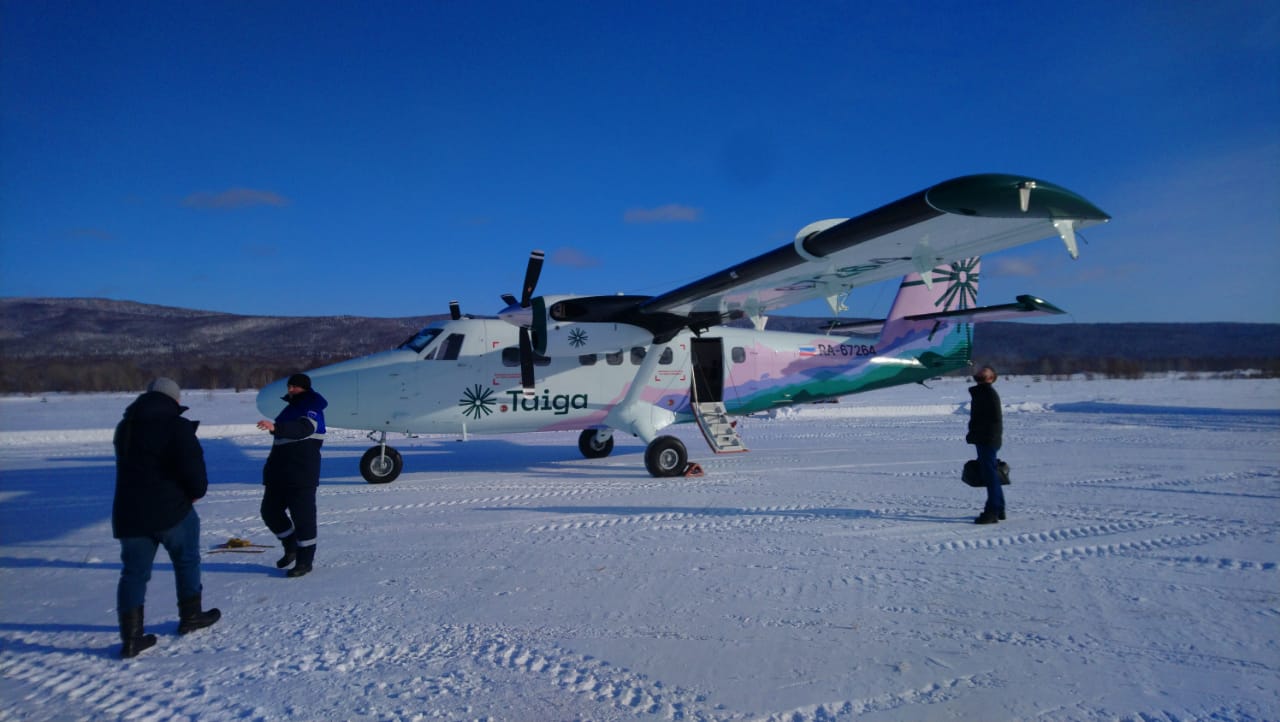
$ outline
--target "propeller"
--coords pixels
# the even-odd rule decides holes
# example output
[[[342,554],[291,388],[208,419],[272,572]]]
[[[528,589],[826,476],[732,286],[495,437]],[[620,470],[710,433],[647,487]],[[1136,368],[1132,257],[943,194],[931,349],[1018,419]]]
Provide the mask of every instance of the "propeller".
[[[520,301],[521,308],[528,308],[533,296],[533,292],[536,287],[544,261],[544,253],[540,250],[535,250],[531,252]]]
[[[519,348],[522,392],[526,398],[534,396],[536,392],[534,387],[535,383],[533,361],[533,352],[528,329],[521,327],[519,331]]]
[[[460,303],[453,299],[449,304],[450,316],[452,320],[457,320],[461,319]]]
[[[534,359],[535,340],[531,337],[530,325],[535,322],[527,312],[523,313],[517,312],[529,309],[533,304],[535,291],[546,255],[540,250],[533,250],[530,255],[520,298],[505,293],[501,296],[507,307],[502,315],[508,321],[518,325],[519,333],[519,351],[522,389],[525,397],[530,397],[535,394]]]

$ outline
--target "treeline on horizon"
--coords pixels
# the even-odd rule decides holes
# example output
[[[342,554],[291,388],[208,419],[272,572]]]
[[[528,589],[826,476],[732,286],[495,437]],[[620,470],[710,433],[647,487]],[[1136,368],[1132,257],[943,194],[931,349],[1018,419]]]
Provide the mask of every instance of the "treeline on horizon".
[[[297,371],[334,363],[343,359],[335,357],[279,359],[245,358],[191,359],[104,356],[100,357],[37,359],[0,359],[0,394],[33,394],[51,392],[120,392],[141,390],[153,377],[162,376],[173,378],[185,389],[233,389],[238,391],[258,388]],[[1113,356],[1020,358],[1014,355],[993,352],[974,356],[974,363],[993,366],[1003,375],[1029,375],[1054,378],[1083,374],[1110,378],[1133,379],[1156,373],[1220,374],[1248,371],[1263,377],[1280,377],[1280,359],[1251,357],[1165,358],[1138,359]]]
[[[151,380],[160,376],[172,378],[184,389],[233,389],[237,391],[259,388],[295,372],[334,363],[342,359],[332,357],[321,359],[273,360],[242,358],[225,358],[185,361],[161,358],[102,356],[73,359],[63,357],[50,359],[0,359],[0,393],[15,394],[30,394],[50,392],[112,392],[141,390]]]
[[[424,325],[445,316],[391,318],[242,316],[101,299],[44,299],[0,298],[0,393],[89,392],[136,392],[155,376],[168,376],[190,389],[256,389],[290,374],[393,348]],[[993,366],[1003,374],[1055,377],[1084,374],[1134,379],[1145,374],[1172,372],[1216,374],[1249,370],[1270,377],[1280,376],[1280,324],[1238,323],[1024,323],[995,322],[973,327],[973,362]],[[824,335],[829,319],[772,316],[768,329]]]

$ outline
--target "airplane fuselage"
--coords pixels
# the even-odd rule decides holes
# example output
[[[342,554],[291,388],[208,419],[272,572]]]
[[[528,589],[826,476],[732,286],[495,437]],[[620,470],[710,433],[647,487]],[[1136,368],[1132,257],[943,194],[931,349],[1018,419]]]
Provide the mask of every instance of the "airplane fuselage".
[[[894,341],[891,354],[882,353],[874,339],[716,327],[698,337],[684,331],[665,344],[577,356],[539,357],[535,364],[536,383],[530,394],[521,388],[517,328],[502,320],[466,318],[435,323],[423,331],[430,338],[418,345],[411,341],[397,349],[309,371],[314,387],[328,399],[327,422],[333,427],[404,433],[488,434],[618,427],[609,416],[623,406],[645,418],[633,432],[643,437],[672,423],[693,421],[692,401],[722,401],[729,414],[744,414],[928,378],[967,364],[967,337],[953,333],[949,347],[945,339],[905,338]],[[278,383],[263,390],[259,398],[274,399],[284,394]],[[918,348],[929,347],[923,363]]]

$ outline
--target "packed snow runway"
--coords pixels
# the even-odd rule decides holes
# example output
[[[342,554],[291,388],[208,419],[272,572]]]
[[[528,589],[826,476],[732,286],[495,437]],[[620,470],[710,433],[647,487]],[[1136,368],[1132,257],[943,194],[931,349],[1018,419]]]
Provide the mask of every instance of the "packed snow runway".
[[[1280,380],[1234,380],[1046,381],[1014,376],[997,383],[1005,404],[1005,459],[1013,466],[1007,522],[973,526],[985,494],[960,483],[968,394],[958,378],[744,419],[739,426],[750,453],[714,457],[691,426],[675,429],[707,475],[666,481],[646,475],[639,441],[623,438],[607,460],[582,460],[573,433],[499,437],[394,439],[405,458],[405,473],[391,485],[367,485],[356,465],[368,444],[362,432],[332,431],[325,448],[316,572],[288,580],[273,565],[279,553],[214,552],[230,536],[275,544],[259,519],[260,475],[270,438],[255,429],[254,392],[188,392],[183,399],[200,428],[212,485],[201,503],[205,607],[220,607],[222,622],[179,638],[172,570],[162,550],[148,591],[147,624],[160,643],[133,660],[121,661],[114,603],[120,564],[109,523],[114,474],[110,430],[135,394],[11,397],[0,400],[0,720],[125,719],[154,720],[615,720],[1260,720],[1280,718]]]

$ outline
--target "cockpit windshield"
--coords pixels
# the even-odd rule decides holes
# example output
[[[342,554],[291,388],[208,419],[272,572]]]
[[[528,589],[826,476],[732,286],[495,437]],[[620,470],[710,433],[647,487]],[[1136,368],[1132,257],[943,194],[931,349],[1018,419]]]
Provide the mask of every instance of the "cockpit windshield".
[[[399,347],[400,349],[409,350],[420,353],[427,345],[441,333],[441,329],[437,327],[428,326],[402,343]]]

